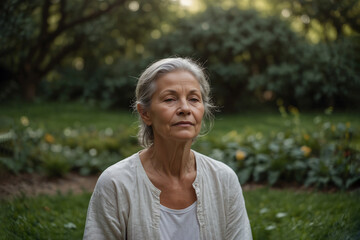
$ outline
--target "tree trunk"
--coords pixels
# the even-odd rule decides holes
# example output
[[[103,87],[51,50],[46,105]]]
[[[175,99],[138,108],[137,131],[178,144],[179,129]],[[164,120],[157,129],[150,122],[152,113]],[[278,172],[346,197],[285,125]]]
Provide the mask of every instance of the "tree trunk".
[[[30,76],[33,74],[24,74],[26,75],[20,74],[22,75],[18,76],[18,81],[21,91],[23,99],[27,101],[27,102],[31,102],[35,100],[37,87],[39,81],[38,80],[36,76]]]
[[[23,88],[23,96],[26,101],[30,102],[34,101],[34,100],[36,96],[36,89],[37,87],[35,83],[33,82],[27,82],[27,85],[26,83],[24,87],[23,85],[24,90]]]

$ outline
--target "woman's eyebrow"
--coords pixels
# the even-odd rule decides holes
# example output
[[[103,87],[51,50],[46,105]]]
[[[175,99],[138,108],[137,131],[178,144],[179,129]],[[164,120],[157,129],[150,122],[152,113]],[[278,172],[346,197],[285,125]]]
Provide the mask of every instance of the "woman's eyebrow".
[[[170,89],[167,89],[163,90],[160,94],[160,95],[169,94],[174,94],[174,95],[178,94],[178,91]],[[196,89],[192,89],[194,90],[190,90],[189,93],[189,94],[193,94],[200,93],[200,90]]]
[[[200,90],[196,89],[194,89],[190,91],[190,94],[199,93],[200,93]]]
[[[177,94],[177,91],[169,89],[167,89],[165,90],[161,92],[160,91],[160,95],[169,94]]]

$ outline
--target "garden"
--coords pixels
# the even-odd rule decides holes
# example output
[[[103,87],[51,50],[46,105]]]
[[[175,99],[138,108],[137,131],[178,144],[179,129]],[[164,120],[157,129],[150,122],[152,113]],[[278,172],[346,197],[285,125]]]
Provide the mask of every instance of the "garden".
[[[0,239],[82,239],[87,208],[96,179],[109,166],[140,150],[136,135],[138,128],[137,116],[130,107],[133,102],[137,76],[155,59],[172,56],[187,56],[199,61],[206,70],[211,84],[213,100],[218,107],[212,127],[205,129],[193,144],[193,149],[225,163],[235,171],[242,186],[254,239],[360,239],[360,95],[360,48],[359,41],[360,25],[357,17],[360,12],[360,0],[333,2],[323,0],[305,1],[274,0],[232,1],[195,0],[105,1],[51,1],[43,0],[29,1],[7,0],[0,9],[0,107]]]
[[[236,115],[219,114],[216,118],[213,130],[194,143],[194,149],[207,154],[226,163],[236,171],[242,184],[248,212],[252,227],[254,239],[290,239],[318,239],[356,239],[360,222],[359,185],[359,115],[350,114],[345,112],[334,113],[329,109],[322,113],[300,113],[294,109],[284,111],[280,105],[280,111],[246,112]],[[19,106],[6,106],[2,108],[6,113],[8,126],[11,126],[13,137],[7,139],[2,135],[1,152],[2,174],[10,173],[21,175],[25,173],[39,173],[45,182],[75,173],[85,176],[96,176],[108,166],[139,150],[136,138],[136,116],[131,112],[105,110],[79,104],[42,103]],[[80,239],[83,233],[88,202],[91,195],[91,189],[83,193],[65,192],[57,192],[45,195],[29,195],[21,194],[1,200],[1,224],[2,239]]]

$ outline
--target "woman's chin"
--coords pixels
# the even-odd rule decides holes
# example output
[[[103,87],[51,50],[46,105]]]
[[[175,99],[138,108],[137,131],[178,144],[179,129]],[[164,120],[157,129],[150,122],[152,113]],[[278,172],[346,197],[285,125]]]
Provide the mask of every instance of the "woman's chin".
[[[173,136],[172,135],[171,140],[176,141],[184,142],[191,141],[197,137],[197,134],[177,134]]]

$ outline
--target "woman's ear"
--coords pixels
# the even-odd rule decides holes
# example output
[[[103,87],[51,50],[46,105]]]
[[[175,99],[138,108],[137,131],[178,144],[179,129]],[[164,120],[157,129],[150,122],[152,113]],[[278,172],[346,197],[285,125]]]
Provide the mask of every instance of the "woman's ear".
[[[144,109],[144,107],[140,104],[138,102],[137,106],[137,110],[140,115],[142,119],[145,123],[146,125],[151,126],[152,122],[151,121],[150,115],[148,111]]]

